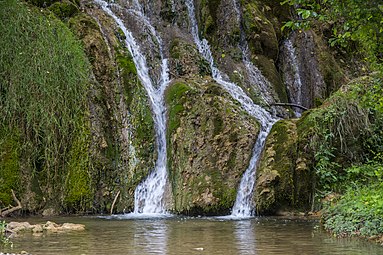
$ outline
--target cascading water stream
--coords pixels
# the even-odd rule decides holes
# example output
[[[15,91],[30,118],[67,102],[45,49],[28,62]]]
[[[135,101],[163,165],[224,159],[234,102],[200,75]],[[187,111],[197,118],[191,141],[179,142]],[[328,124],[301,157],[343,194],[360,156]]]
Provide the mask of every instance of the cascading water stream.
[[[288,38],[284,43],[284,48],[285,48],[287,52],[287,56],[291,65],[294,76],[294,78],[289,86],[287,86],[289,93],[289,97],[291,102],[299,105],[303,105],[302,98],[302,82],[299,70],[298,60],[297,59],[297,55],[294,47],[292,41]],[[301,109],[297,108],[294,110],[296,117],[301,117],[302,111]]]
[[[272,91],[272,86],[268,80],[264,76],[261,72],[251,61],[250,53],[249,48],[248,41],[247,43],[245,32],[241,24],[242,16],[240,9],[239,4],[237,0],[233,0],[234,7],[237,17],[238,26],[240,27],[240,35],[239,48],[242,53],[242,61],[245,67],[250,80],[251,84],[255,85],[259,88],[260,95],[264,101],[268,104],[273,103],[274,101],[271,91]]]
[[[240,87],[233,83],[228,81],[225,81],[221,72],[216,66],[207,40],[199,38],[197,20],[196,22],[193,0],[185,0],[191,25],[191,31],[194,41],[197,46],[200,53],[210,64],[213,79],[225,89],[226,89],[233,98],[239,102],[246,111],[260,122],[261,127],[260,132],[255,144],[249,166],[245,172],[240,183],[235,204],[232,210],[232,216],[237,217],[248,217],[252,215],[252,195],[255,183],[256,169],[257,163],[265,143],[266,138],[273,125],[277,120],[271,116],[268,112],[261,107],[255,104],[247,94]]]
[[[165,213],[164,199],[165,187],[167,180],[167,173],[166,160],[167,156],[166,147],[166,109],[164,99],[164,92],[170,81],[168,74],[168,65],[167,60],[161,56],[162,60],[161,78],[156,87],[150,77],[148,67],[145,56],[140,52],[140,48],[133,36],[131,32],[127,30],[122,20],[112,11],[111,6],[119,8],[116,4],[111,5],[102,0],[95,0],[96,3],[101,6],[104,12],[111,16],[125,35],[125,44],[132,56],[136,67],[138,76],[146,90],[149,98],[153,114],[156,136],[157,161],[154,168],[143,182],[138,185],[135,191],[135,196],[134,213],[142,213],[146,214],[159,213]],[[138,1],[134,1],[136,10],[135,11],[143,17],[142,9]],[[156,33],[153,34],[161,46],[161,42]],[[153,27],[149,27],[150,31],[155,31]]]

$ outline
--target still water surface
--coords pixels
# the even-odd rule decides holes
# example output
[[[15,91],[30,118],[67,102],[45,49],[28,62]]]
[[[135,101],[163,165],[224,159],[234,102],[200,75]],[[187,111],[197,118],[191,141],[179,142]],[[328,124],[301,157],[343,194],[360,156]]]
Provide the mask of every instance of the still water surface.
[[[86,231],[56,234],[52,233],[40,236],[25,235],[13,239],[14,245],[13,252],[25,250],[35,255],[56,254],[76,255],[85,254],[135,254],[139,255],[152,254],[160,254],[179,255],[183,254],[236,255],[252,254],[257,255],[282,255],[297,254],[301,255],[326,254],[336,255],[341,254],[359,255],[372,254],[383,254],[383,247],[360,240],[338,239],[332,237],[320,230],[318,221],[313,220],[270,218],[257,218],[239,221],[215,218],[190,218],[174,217],[151,219],[130,219],[86,217],[72,217],[48,219],[59,223],[69,222],[86,224]],[[34,223],[44,223],[47,219],[26,219]]]

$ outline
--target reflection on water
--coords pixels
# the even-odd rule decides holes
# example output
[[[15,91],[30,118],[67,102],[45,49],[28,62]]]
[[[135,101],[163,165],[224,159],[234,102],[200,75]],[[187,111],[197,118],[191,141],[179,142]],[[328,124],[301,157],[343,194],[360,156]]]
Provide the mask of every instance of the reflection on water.
[[[256,242],[253,240],[256,240],[255,233],[253,225],[253,224],[257,223],[254,221],[248,220],[245,220],[241,221],[237,221],[235,222],[234,231],[237,242],[237,246],[238,254],[249,254],[253,255],[257,254],[256,249]]]
[[[342,239],[336,239],[320,231],[317,221],[309,221],[293,219],[267,218],[256,218],[244,220],[232,220],[225,218],[185,218],[181,217],[149,218],[139,218],[125,215],[105,218],[89,217],[57,218],[51,220],[59,223],[68,222],[81,223],[86,225],[86,231],[61,234],[53,233],[41,236],[25,235],[13,239],[14,245],[12,252],[19,252],[25,250],[35,255],[56,254],[78,255],[83,254],[131,254],[135,255],[158,254],[180,255],[185,254],[205,254],[214,255],[223,254],[244,255],[248,254],[255,255],[287,255],[292,254],[307,255],[320,254],[348,255],[383,254],[383,248],[377,245],[358,240]],[[47,219],[27,219],[32,223],[43,222]]]
[[[133,223],[134,235],[134,239],[133,237],[134,242],[131,247],[135,247],[132,254],[167,254],[167,226],[165,222],[161,221],[156,222],[156,224],[143,224],[135,220]]]

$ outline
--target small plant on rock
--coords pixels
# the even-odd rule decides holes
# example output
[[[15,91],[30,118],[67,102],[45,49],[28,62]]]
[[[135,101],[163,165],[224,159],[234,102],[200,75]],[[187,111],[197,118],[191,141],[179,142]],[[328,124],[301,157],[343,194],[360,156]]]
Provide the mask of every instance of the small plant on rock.
[[[0,221],[0,247],[2,248],[8,246],[13,246],[13,244],[9,239],[9,238],[6,234],[6,229],[7,223],[6,225],[5,221]]]

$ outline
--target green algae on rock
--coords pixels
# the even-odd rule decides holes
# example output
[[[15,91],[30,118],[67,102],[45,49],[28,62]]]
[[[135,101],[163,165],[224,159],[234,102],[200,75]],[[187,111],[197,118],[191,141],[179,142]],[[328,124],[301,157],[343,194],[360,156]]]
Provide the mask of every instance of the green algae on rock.
[[[206,214],[215,215],[228,213],[234,203],[236,196],[236,192],[242,173],[246,170],[259,129],[257,122],[230,100],[230,96],[212,81],[197,80],[176,81],[169,87],[166,98],[169,109],[168,140],[168,146],[169,156],[168,160],[170,179],[173,191],[174,201],[173,212],[187,214]]]
[[[312,188],[310,184],[311,173],[305,162],[307,159],[302,157],[302,153],[298,151],[298,133],[296,120],[281,120],[274,125],[267,139],[264,151],[261,157],[260,164],[257,173],[257,183],[254,195],[257,213],[261,214],[274,213],[278,210],[289,210],[294,209],[309,210]]]

